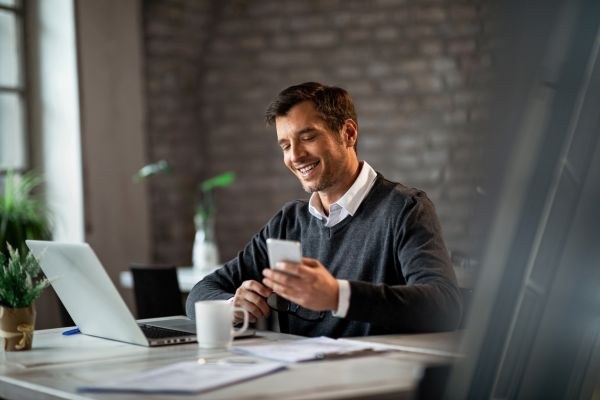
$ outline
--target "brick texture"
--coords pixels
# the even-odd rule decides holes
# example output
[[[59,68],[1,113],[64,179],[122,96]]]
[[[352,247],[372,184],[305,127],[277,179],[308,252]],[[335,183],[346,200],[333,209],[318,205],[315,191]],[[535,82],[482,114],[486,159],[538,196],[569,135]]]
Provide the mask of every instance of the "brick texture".
[[[233,187],[218,190],[217,236],[222,258],[232,258],[285,201],[307,197],[293,176],[284,168],[273,129],[264,127],[263,112],[275,93],[292,84],[313,80],[344,87],[353,95],[359,114],[359,156],[388,178],[426,190],[436,206],[449,249],[468,253],[470,219],[483,137],[482,122],[487,114],[486,87],[491,74],[490,30],[485,1],[431,0],[343,0],[315,1],[279,0],[244,1],[198,0],[144,1],[144,20],[149,159],[167,159],[174,165],[173,175],[157,177],[151,184],[154,259],[158,262],[190,264],[194,229],[192,219],[196,184],[202,179],[230,169],[239,175]]]

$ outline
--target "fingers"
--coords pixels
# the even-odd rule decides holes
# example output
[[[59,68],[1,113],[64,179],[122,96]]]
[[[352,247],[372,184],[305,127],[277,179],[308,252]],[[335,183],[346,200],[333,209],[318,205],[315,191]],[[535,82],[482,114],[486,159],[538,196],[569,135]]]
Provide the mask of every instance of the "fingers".
[[[302,276],[310,272],[316,268],[324,268],[319,260],[313,258],[303,257],[301,263],[281,262],[277,262],[275,270],[277,270],[285,272],[289,274]]]
[[[319,260],[313,258],[303,257],[302,258],[302,263],[307,266],[314,268],[316,268],[323,267]]]
[[[307,281],[311,281],[314,276],[315,266],[320,266],[321,264],[316,260],[305,258],[305,260],[310,260],[308,264],[302,263],[280,262],[276,263],[276,268],[272,269],[267,269],[263,270],[263,275],[265,271],[272,271],[276,273],[284,273],[284,275],[289,275],[297,277]],[[316,265],[312,262],[315,261]]]
[[[249,313],[250,322],[256,322],[257,319],[267,317],[270,315],[270,309],[265,299],[272,293],[272,290],[258,282],[249,280],[242,283],[242,284],[236,291],[234,298],[234,305],[245,308]],[[238,312],[234,316],[237,322],[243,319],[243,314]]]
[[[293,274],[285,270],[278,271],[280,270],[263,269],[263,276],[278,284],[286,286],[292,286],[298,284],[302,280],[307,280],[302,276],[297,274]]]
[[[309,258],[303,258],[302,263],[294,263],[284,262],[276,264],[277,269],[263,269],[263,284],[270,288],[275,292],[288,300],[307,308],[318,311],[333,310],[337,309],[337,301],[339,289],[337,281],[333,275],[317,260]]]
[[[267,304],[266,309],[265,309],[259,304],[243,299],[236,301],[236,305],[243,308],[248,311],[249,315],[249,321],[253,323],[259,319],[268,317],[270,314],[270,310]],[[235,318],[236,322],[243,321],[243,313],[239,312],[235,312]],[[266,302],[262,301],[266,306]]]
[[[256,293],[264,298],[266,298],[271,295],[272,291],[271,289],[254,280],[247,280],[242,283],[241,288],[243,288],[251,292],[252,292]]]
[[[283,272],[278,270],[264,269],[262,274],[266,277],[262,280],[264,284],[275,292],[287,298],[299,296],[310,279],[296,275],[293,275],[287,272]]]
[[[266,285],[270,287],[278,294],[290,300],[291,298],[296,296],[298,291],[292,287],[290,286],[285,286],[279,283],[275,282],[268,278],[263,279],[263,281]]]
[[[277,262],[274,269],[271,270],[274,272],[284,272],[285,274],[296,275],[301,275],[302,273],[302,265],[298,263],[282,262]],[[267,270],[266,268],[263,272]]]
[[[307,266],[299,263],[282,262],[278,262],[275,269],[271,269],[267,268],[263,269],[263,275],[274,282],[285,286],[296,285],[302,283],[312,283],[315,279],[317,270],[311,266]]]
[[[258,319],[266,317],[270,314],[270,310],[267,304],[266,310],[260,306],[260,300],[258,300],[258,304],[246,299],[242,297],[236,298],[235,306],[241,307],[248,311],[249,315],[249,322],[256,322]],[[243,313],[237,311],[234,316],[237,323],[238,322],[243,320]],[[262,301],[266,304],[266,302]]]
[[[258,317],[265,317],[269,315],[270,309],[266,301],[266,299],[252,292],[246,292],[241,302],[242,302],[241,306],[246,308],[250,311],[252,308],[254,314]]]

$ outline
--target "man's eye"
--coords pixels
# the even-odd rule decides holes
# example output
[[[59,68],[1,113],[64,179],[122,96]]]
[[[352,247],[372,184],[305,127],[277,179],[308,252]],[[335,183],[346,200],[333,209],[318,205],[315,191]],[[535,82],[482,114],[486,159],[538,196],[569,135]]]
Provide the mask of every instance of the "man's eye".
[[[302,137],[302,140],[307,141],[312,141],[315,137],[315,135],[310,135]]]
[[[282,151],[286,151],[291,147],[288,145],[283,145],[281,146],[280,146],[282,150]]]

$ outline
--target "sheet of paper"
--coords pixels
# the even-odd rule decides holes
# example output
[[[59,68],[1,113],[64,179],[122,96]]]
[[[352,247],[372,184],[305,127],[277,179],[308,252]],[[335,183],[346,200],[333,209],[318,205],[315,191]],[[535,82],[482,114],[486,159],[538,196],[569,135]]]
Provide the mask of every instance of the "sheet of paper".
[[[247,354],[263,358],[285,362],[297,362],[320,359],[334,358],[342,356],[348,356],[373,351],[384,351],[390,348],[385,346],[376,345],[372,343],[364,343],[339,339],[338,340],[326,337],[313,338],[288,341],[283,341],[267,344],[260,344],[234,347],[231,351],[242,354]]]
[[[120,392],[189,394],[205,392],[235,383],[259,377],[285,368],[284,364],[273,362],[252,363],[247,364],[220,362],[203,363],[195,362],[183,362],[136,374],[113,381],[77,388],[82,392]]]
[[[377,343],[360,340],[346,339],[337,339],[340,341],[346,341],[352,343],[361,343],[368,344],[373,347],[374,350],[391,351],[402,351],[406,352],[428,354],[437,356],[448,357],[462,357],[462,355],[455,351],[449,351],[441,349],[436,349],[421,345],[421,346],[410,345],[389,343],[384,344],[382,343]]]

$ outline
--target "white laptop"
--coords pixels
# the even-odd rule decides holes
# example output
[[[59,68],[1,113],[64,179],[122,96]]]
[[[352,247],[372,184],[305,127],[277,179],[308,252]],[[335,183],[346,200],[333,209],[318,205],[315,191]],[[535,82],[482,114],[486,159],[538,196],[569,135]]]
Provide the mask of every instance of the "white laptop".
[[[75,323],[83,334],[146,346],[157,346],[192,342],[196,340],[194,322],[183,316],[176,318],[168,317],[141,324],[137,323],[119,294],[93,250],[87,243],[67,243],[44,241],[27,240],[26,243]]]

